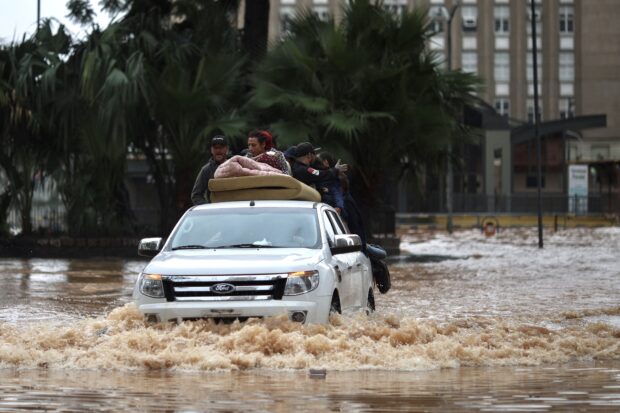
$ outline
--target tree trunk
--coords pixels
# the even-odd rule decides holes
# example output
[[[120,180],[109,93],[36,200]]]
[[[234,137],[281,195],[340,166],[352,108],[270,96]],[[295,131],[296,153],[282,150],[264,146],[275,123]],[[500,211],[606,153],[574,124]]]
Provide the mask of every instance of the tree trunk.
[[[20,210],[22,230],[22,235],[30,235],[32,232],[32,225],[31,216],[33,192],[34,189],[32,184],[28,184],[23,188],[22,193],[17,197],[20,197]]]
[[[267,50],[269,21],[269,14],[270,4],[269,0],[246,0],[245,5],[245,12],[243,36],[243,47],[252,60],[258,60],[264,56]]]

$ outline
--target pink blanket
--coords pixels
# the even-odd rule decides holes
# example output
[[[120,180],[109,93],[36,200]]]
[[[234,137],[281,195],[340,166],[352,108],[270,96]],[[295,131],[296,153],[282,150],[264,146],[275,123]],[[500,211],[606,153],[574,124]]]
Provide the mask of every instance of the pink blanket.
[[[260,163],[246,157],[236,155],[221,164],[215,171],[214,178],[240,177],[241,176],[268,175],[281,175],[283,172],[264,163]]]

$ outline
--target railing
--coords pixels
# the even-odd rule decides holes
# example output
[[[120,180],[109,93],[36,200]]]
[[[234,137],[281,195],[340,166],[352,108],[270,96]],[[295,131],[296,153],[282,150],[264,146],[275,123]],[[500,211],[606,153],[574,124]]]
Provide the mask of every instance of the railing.
[[[67,233],[68,229],[66,211],[63,205],[33,205],[30,216],[33,232],[45,235],[55,235]],[[132,210],[138,230],[147,233],[157,234],[157,229],[159,225],[159,209],[152,207],[136,208]],[[21,232],[22,228],[21,215],[19,211],[15,209],[10,209],[7,219],[8,226],[11,233],[15,235]]]
[[[595,142],[570,142],[566,148],[566,159],[570,162],[590,162],[613,161],[620,161],[620,143],[616,141],[599,141]]]
[[[56,234],[67,232],[66,213],[64,206],[34,205],[31,210],[30,216],[33,232],[38,232],[48,234]],[[21,216],[20,212],[10,208],[7,221],[10,232],[14,234],[21,232],[22,227]]]
[[[484,213],[488,212],[501,213],[537,213],[538,209],[537,194],[533,192],[507,195],[488,196],[483,194],[469,194],[457,193],[453,194],[453,213]],[[543,193],[541,196],[542,212],[546,214],[558,213],[591,214],[620,214],[620,196],[614,193],[610,194],[603,193],[590,195],[586,197],[570,197],[565,194],[549,194]],[[438,193],[430,193],[413,208],[415,212],[430,213],[445,213],[445,197]],[[577,208],[569,207],[569,205],[577,205]]]

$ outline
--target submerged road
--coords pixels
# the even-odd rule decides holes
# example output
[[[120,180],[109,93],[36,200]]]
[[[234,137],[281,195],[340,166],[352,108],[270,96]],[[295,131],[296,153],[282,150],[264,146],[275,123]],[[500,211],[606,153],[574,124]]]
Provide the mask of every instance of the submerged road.
[[[403,256],[392,261],[393,288],[387,295],[377,295],[377,311],[374,315],[349,314],[334,318],[329,326],[299,326],[283,318],[220,326],[208,321],[147,327],[131,302],[132,285],[145,262],[114,259],[58,260],[36,259],[5,259],[0,261],[0,411],[49,410],[285,411],[620,411],[620,268],[617,257],[620,246],[620,228],[566,230],[546,235],[544,251],[536,249],[536,229],[506,230],[489,239],[477,231],[461,231],[453,235],[416,231],[403,235]],[[326,377],[309,377],[309,368],[326,369]]]

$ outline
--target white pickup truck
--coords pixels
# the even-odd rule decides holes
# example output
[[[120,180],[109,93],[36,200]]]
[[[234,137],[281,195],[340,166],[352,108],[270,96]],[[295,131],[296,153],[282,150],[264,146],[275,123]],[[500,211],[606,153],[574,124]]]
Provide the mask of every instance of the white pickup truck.
[[[227,320],[274,316],[286,313],[292,321],[303,323],[327,323],[331,312],[374,310],[373,277],[371,263],[363,252],[360,237],[349,233],[335,210],[326,204],[306,201],[267,201],[256,200],[208,204],[193,207],[181,218],[165,242],[160,238],[146,238],[139,243],[139,255],[154,257],[140,273],[134,289],[133,298],[139,310],[151,322],[179,321],[203,318],[213,318]]]

